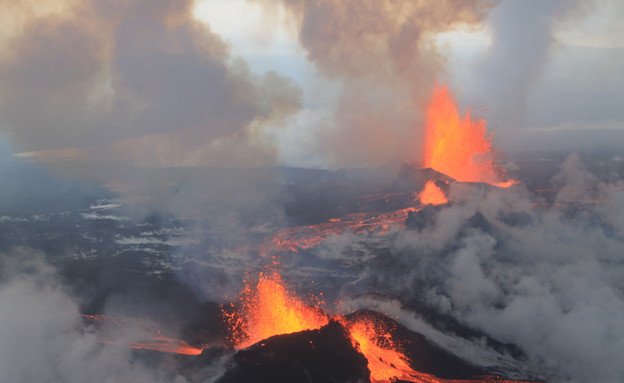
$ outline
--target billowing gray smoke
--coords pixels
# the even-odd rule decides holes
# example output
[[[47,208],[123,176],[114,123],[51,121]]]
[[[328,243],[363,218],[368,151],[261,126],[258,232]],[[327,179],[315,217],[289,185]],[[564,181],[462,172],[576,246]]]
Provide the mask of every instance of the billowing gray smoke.
[[[417,307],[450,317],[499,341],[518,345],[529,356],[526,365],[551,382],[614,382],[624,380],[624,369],[619,361],[624,351],[624,289],[622,256],[624,252],[624,181],[603,183],[587,171],[575,154],[566,160],[552,182],[559,190],[555,200],[559,207],[544,207],[522,184],[506,190],[469,184],[456,184],[451,189],[451,204],[428,212],[424,224],[401,230],[380,245],[364,237],[344,236],[329,240],[317,254],[326,261],[340,254],[351,270],[362,268],[362,272],[352,277],[342,292],[344,300],[370,293],[397,299],[407,311],[400,312],[405,324],[410,325],[410,307]],[[482,348],[477,340],[473,350]],[[368,301],[355,306],[371,305]],[[478,354],[469,350],[465,355]]]
[[[259,139],[258,132],[262,125],[279,119],[297,110],[301,98],[299,89],[290,81],[274,73],[259,77],[252,75],[243,62],[231,62],[225,42],[192,17],[193,1],[183,0],[103,2],[68,0],[36,5],[26,1],[0,3],[0,10],[8,20],[7,37],[0,46],[0,124],[18,148],[44,160],[74,159],[97,162],[120,162],[152,167],[189,166],[231,166],[273,164],[274,152],[272,145]]]
[[[55,271],[40,254],[26,249],[20,249],[12,254],[0,254],[0,369],[0,379],[4,382],[83,382],[87,381],[112,382],[170,382],[183,383],[187,380],[176,374],[171,365],[162,364],[158,369],[148,365],[134,356],[130,349],[108,347],[99,341],[103,335],[84,325],[80,315],[76,298],[69,295],[57,276]],[[140,337],[140,332],[129,328],[124,341],[132,342]]]
[[[299,40],[306,51],[308,60],[312,62],[322,75],[342,84],[342,89],[336,105],[332,107],[334,115],[332,128],[323,129],[316,139],[318,148],[332,167],[355,167],[383,165],[393,161],[419,161],[423,109],[434,83],[445,71],[446,58],[439,52],[434,40],[437,33],[448,31],[458,26],[478,26],[486,17],[490,9],[496,2],[486,0],[468,1],[445,0],[441,1],[382,1],[368,0],[328,1],[284,0],[278,3],[283,4],[296,20]],[[256,0],[270,7],[276,7],[276,2]]]

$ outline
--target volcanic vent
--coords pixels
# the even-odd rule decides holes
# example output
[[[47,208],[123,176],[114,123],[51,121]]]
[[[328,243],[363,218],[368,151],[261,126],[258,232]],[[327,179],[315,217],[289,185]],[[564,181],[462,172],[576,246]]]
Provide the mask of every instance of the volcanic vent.
[[[218,381],[222,383],[255,382],[352,382],[369,381],[373,383],[394,382],[518,382],[489,374],[487,370],[470,365],[430,343],[426,338],[407,329],[383,314],[368,310],[357,311],[347,315],[328,315],[318,307],[306,305],[289,290],[275,269],[261,272],[256,281],[247,283],[236,304],[224,308],[224,315],[229,323],[230,340],[238,351],[232,359],[226,372]],[[317,300],[317,304],[325,303]]]

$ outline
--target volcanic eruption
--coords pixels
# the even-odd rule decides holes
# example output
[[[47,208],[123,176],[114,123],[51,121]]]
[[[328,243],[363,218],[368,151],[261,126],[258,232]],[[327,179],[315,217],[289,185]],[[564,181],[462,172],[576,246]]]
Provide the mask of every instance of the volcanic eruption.
[[[373,312],[358,312],[348,315],[335,314],[330,316],[317,307],[305,304],[287,287],[273,263],[272,268],[261,272],[255,282],[247,281],[236,305],[224,308],[223,314],[229,325],[229,340],[236,348],[242,350],[235,355],[233,364],[219,382],[252,381],[256,382],[287,381],[296,376],[314,376],[311,381],[331,381],[333,374],[344,374],[341,368],[332,364],[332,353],[337,351],[327,348],[327,344],[348,349],[344,344],[346,339],[353,349],[350,356],[338,353],[334,357],[354,368],[342,376],[340,381],[349,382],[364,378],[373,383],[385,383],[401,381],[423,383],[477,382],[504,383],[521,382],[488,375],[486,371],[468,365],[438,350],[423,339],[419,340],[421,352],[427,350],[427,357],[432,363],[424,366],[429,372],[413,370],[412,362],[397,338],[397,324],[381,314]],[[442,377],[436,377],[436,363],[444,363]],[[358,369],[357,353],[365,358],[364,369]],[[258,364],[269,366],[268,370],[259,368]],[[412,339],[411,347],[418,343]]]
[[[436,363],[424,364],[424,371],[418,371],[413,368],[414,361],[406,354],[405,346],[398,338],[397,324],[382,314],[333,314],[320,308],[325,302],[317,298],[308,299],[306,303],[287,287],[279,272],[279,259],[292,253],[318,246],[330,236],[350,232],[384,235],[402,226],[409,215],[428,205],[433,206],[450,203],[447,194],[448,182],[481,182],[507,188],[516,181],[501,181],[504,177],[504,171],[496,166],[491,141],[486,131],[484,119],[473,123],[469,113],[461,120],[447,87],[436,86],[428,112],[424,165],[436,171],[416,173],[415,183],[399,192],[360,197],[358,207],[366,209],[369,201],[381,201],[381,212],[349,212],[341,217],[329,218],[327,222],[287,229],[267,239],[258,249],[260,256],[271,256],[271,265],[253,278],[249,277],[237,301],[223,307],[223,317],[228,324],[228,338],[231,345],[241,350],[222,381],[231,382],[254,378],[258,382],[271,380],[281,375],[273,370],[285,369],[283,379],[299,372],[289,372],[282,359],[293,341],[303,349],[311,345],[311,349],[293,358],[307,376],[312,376],[329,366],[329,362],[315,355],[315,342],[322,343],[328,327],[340,328],[333,336],[346,338],[356,352],[364,356],[366,363],[365,379],[378,383],[401,381],[418,382],[513,382],[488,373],[484,370],[466,364],[440,351],[423,339],[421,347],[429,355],[442,354],[439,358],[448,364],[439,377],[434,374],[441,372],[432,366]],[[342,377],[345,381],[356,381],[360,372],[356,367],[354,376]],[[255,362],[274,366],[267,371],[257,368]],[[399,176],[414,177],[414,170],[408,170]],[[346,363],[357,365],[356,359],[347,359]],[[416,185],[421,188],[420,192],[410,189]],[[392,210],[393,206],[402,206],[399,210]]]
[[[624,156],[622,90],[621,3],[615,0],[597,2],[457,0],[162,0],[103,1],[91,0],[0,0],[0,382],[307,383],[624,382],[624,294]]]
[[[429,210],[452,203],[448,188],[455,182],[483,183],[505,188],[516,182],[505,178],[504,170],[497,166],[484,120],[472,121],[469,113],[460,119],[456,104],[447,87],[435,86],[427,113],[425,135],[424,170],[405,165],[390,186],[373,194],[365,188],[323,222],[291,227],[267,236],[256,246],[235,249],[237,253],[255,252],[269,263],[256,275],[248,273],[242,290],[235,301],[221,306],[220,317],[225,329],[225,346],[234,354],[219,382],[265,382],[298,380],[303,376],[313,376],[313,382],[368,380],[373,383],[399,382],[515,382],[497,376],[495,372],[472,365],[443,350],[420,335],[403,328],[394,320],[380,312],[361,310],[349,313],[343,308],[334,307],[317,296],[300,297],[283,279],[280,265],[295,254],[315,248],[331,237],[351,233],[383,238],[407,226],[411,227],[418,214],[425,217],[436,213]],[[124,344],[129,347],[207,358],[215,346],[193,343],[167,337],[150,326],[143,325],[152,335],[147,339]],[[113,323],[117,327],[127,326],[131,319],[101,316],[85,316],[89,321]],[[104,343],[117,343],[111,339],[100,339]]]
[[[514,184],[514,180],[504,180],[505,176],[504,170],[496,165],[496,160],[492,145],[491,138],[486,129],[486,122],[483,118],[473,122],[470,111],[461,117],[454,99],[447,87],[436,84],[427,112],[425,135],[425,145],[423,162],[425,167],[432,168],[451,177],[460,182],[482,182],[501,187],[508,187]]]
[[[437,86],[434,90],[428,113],[425,137],[426,147],[423,163],[430,169],[421,170],[405,167],[391,188],[382,193],[359,196],[350,211],[321,223],[289,228],[267,238],[255,249],[271,263],[255,277],[249,274],[236,302],[222,305],[221,316],[227,328],[227,343],[237,351],[234,360],[220,382],[255,381],[260,382],[291,378],[300,373],[317,376],[324,381],[322,370],[332,370],[346,381],[367,379],[374,383],[402,381],[411,382],[513,382],[496,376],[486,370],[471,366],[440,350],[423,338],[403,339],[397,323],[380,313],[332,313],[324,301],[316,297],[301,298],[287,286],[280,273],[280,259],[294,253],[315,247],[331,236],[349,232],[383,236],[404,226],[409,216],[428,206],[449,204],[448,187],[451,182],[480,182],[506,188],[515,181],[501,181],[504,171],[496,166],[490,139],[485,129],[485,121],[471,122],[469,113],[461,120],[448,88]],[[200,354],[202,349],[190,346],[186,342],[165,337],[158,332],[151,341],[131,343],[130,347],[192,355]],[[315,345],[330,341],[326,337],[339,337],[345,353],[343,362],[354,367],[343,371],[330,363],[331,355],[319,355]],[[410,347],[426,353],[426,364],[408,356]],[[288,362],[289,347],[301,348],[296,357],[298,367],[291,366],[294,361]],[[363,367],[359,369],[358,355],[363,356]],[[89,320],[103,320],[104,317],[89,316]],[[266,365],[267,369],[256,369],[258,363]],[[332,353],[330,349],[323,349],[322,353]]]
[[[461,119],[455,100],[447,87],[436,84],[429,103],[424,134],[425,147],[422,162],[425,168],[432,169],[438,173],[427,173],[427,169],[418,170],[409,168],[398,175],[398,183],[408,182],[394,191],[359,197],[358,206],[361,211],[350,211],[340,217],[333,217],[322,223],[289,228],[282,231],[268,239],[259,249],[261,255],[284,251],[296,251],[318,245],[331,235],[338,235],[345,232],[370,232],[384,235],[396,227],[401,227],[409,214],[417,211],[427,204],[436,205],[449,203],[447,193],[442,189],[448,189],[449,182],[469,182],[484,183],[503,188],[512,186],[516,181],[507,178],[504,169],[497,164],[491,137],[487,131],[484,118],[473,122],[470,111]],[[366,201],[377,201],[376,212],[371,213],[371,207]],[[414,181],[407,180],[415,177]]]

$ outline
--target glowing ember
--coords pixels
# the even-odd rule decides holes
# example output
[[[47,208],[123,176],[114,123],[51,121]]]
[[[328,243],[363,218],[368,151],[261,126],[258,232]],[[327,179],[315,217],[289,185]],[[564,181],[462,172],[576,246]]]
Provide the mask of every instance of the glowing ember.
[[[445,204],[449,202],[446,196],[438,186],[432,181],[428,181],[425,186],[423,190],[419,195],[421,203],[424,205],[428,204],[435,205]]]
[[[275,335],[285,334],[307,330],[317,329],[328,323],[328,318],[318,309],[306,305],[287,290],[281,278],[277,272],[261,272],[256,286],[247,283],[240,297],[241,310],[230,314],[225,314],[230,326],[231,341],[239,347],[247,347],[259,341]]]
[[[462,119],[458,113],[456,103],[447,87],[436,86],[427,113],[424,158],[424,165],[437,171],[448,175],[461,182],[485,182],[501,187],[510,187],[515,181],[501,181],[504,176],[503,171],[495,166],[492,149],[491,138],[487,133],[485,120],[472,121],[470,111]]]

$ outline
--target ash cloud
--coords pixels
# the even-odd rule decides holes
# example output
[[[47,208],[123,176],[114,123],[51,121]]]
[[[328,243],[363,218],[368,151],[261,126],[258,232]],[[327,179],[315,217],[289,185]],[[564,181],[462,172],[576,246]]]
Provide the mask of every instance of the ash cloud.
[[[50,0],[36,5],[28,1],[0,1],[0,13],[6,22],[0,43],[0,131],[6,133],[21,157],[39,160],[60,177],[94,180],[121,196],[130,215],[144,217],[152,213],[177,216],[183,219],[203,216],[218,225],[222,215],[232,214],[237,216],[222,225],[232,227],[238,216],[272,203],[279,175],[272,171],[245,172],[235,168],[274,167],[277,156],[276,144],[265,134],[267,129],[279,130],[283,123],[300,108],[302,92],[293,81],[270,71],[262,75],[252,73],[245,62],[230,55],[228,45],[206,25],[193,17],[194,2],[190,0],[126,1]],[[215,168],[234,169],[227,172]]]
[[[281,119],[297,110],[301,99],[300,90],[289,80],[272,72],[260,77],[251,74],[245,63],[231,59],[225,42],[192,17],[192,2],[184,0],[101,2],[68,0],[41,4],[36,7],[28,2],[0,2],[1,10],[14,25],[0,48],[0,123],[18,148],[32,156],[46,160],[75,159],[98,162],[122,162],[151,167],[192,166],[232,166],[273,164],[275,154],[272,145],[259,139],[263,124],[278,124]]]
[[[284,0],[280,3],[290,12],[296,21],[297,34],[309,61],[313,63],[322,75],[343,85],[334,107],[334,125],[324,128],[320,137],[316,137],[317,150],[327,156],[330,166],[375,166],[397,161],[418,161],[421,115],[435,80],[444,74],[445,58],[437,49],[434,39],[437,33],[452,30],[457,26],[478,27],[495,3],[490,1],[447,1],[425,2],[401,1],[330,1]],[[257,0],[268,7],[275,7],[276,3]]]

